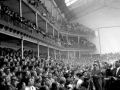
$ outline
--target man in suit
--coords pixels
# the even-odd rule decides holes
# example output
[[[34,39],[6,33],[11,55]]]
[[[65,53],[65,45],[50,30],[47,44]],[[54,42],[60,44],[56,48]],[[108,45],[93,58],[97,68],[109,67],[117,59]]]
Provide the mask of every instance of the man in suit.
[[[115,64],[116,67],[113,69],[113,78],[114,80],[113,87],[117,89],[115,90],[120,90],[120,61],[116,61]]]
[[[96,90],[102,90],[101,83],[101,74],[99,66],[96,62],[95,64],[94,62],[93,67],[92,73],[93,77],[93,82]]]

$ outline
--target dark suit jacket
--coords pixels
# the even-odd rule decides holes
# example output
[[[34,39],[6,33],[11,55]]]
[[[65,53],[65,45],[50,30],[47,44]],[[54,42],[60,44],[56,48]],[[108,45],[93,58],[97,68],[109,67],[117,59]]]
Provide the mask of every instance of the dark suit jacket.
[[[119,81],[120,79],[120,68],[117,73],[116,75],[117,68],[114,68],[112,71],[114,77],[116,77]]]
[[[118,71],[116,75],[117,68],[114,68],[113,71],[113,76],[117,78],[118,79],[114,81],[114,87],[118,89],[115,90],[120,90],[120,68]]]
[[[112,70],[110,69],[106,69],[105,76],[106,77],[112,76]]]

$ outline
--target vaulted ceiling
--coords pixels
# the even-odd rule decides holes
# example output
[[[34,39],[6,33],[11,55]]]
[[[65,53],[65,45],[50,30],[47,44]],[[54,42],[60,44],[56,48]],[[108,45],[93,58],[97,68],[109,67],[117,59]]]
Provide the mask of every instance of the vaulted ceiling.
[[[67,19],[72,21],[78,18],[80,18],[80,17],[93,12],[105,7],[109,7],[112,8],[110,7],[118,9],[120,8],[116,6],[111,5],[114,3],[115,3],[119,4],[118,6],[120,5],[120,1],[120,0],[78,0],[74,3],[67,7],[65,3],[65,0],[55,0],[56,3],[62,12],[63,14],[64,12],[65,16]]]

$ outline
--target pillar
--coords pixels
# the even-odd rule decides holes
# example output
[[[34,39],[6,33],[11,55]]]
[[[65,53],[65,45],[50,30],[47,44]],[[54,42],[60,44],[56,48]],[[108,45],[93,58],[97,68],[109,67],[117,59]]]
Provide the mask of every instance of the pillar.
[[[53,36],[55,36],[54,33],[55,32],[53,27]]]
[[[36,27],[38,27],[38,15],[36,11],[35,15]]]
[[[59,58],[61,61],[61,54],[59,49]]]
[[[58,39],[60,38],[59,35],[60,37],[59,33],[60,34],[58,31]]]
[[[75,58],[75,51],[73,51],[74,53],[74,60]]]
[[[51,2],[51,14],[53,17],[53,6]]]
[[[50,57],[49,52],[49,46],[48,48],[48,62]]]
[[[56,6],[56,19],[58,17],[58,13],[57,8]]]
[[[54,48],[54,55],[55,57],[54,58],[56,59],[56,50]]]
[[[80,51],[79,50],[79,60],[81,57]]]
[[[23,51],[24,48],[23,43],[24,45],[24,40],[22,36],[21,43],[21,57],[23,60],[24,56],[24,49]]]
[[[57,10],[57,21],[59,19],[58,16],[59,16],[59,12]]]
[[[39,51],[39,43],[38,41],[37,48],[38,53],[37,54],[39,60],[39,54],[40,56]]]
[[[80,36],[78,36],[78,45],[80,43],[79,40],[80,40]]]
[[[20,17],[22,17],[22,0],[19,0],[19,7]]]
[[[48,31],[48,25],[47,24],[48,24],[46,20],[46,31],[47,33]]]
[[[44,0],[44,4],[46,7],[46,0]]]
[[[68,35],[66,35],[67,42],[69,42]]]
[[[78,50],[78,60],[80,56],[79,51]]]
[[[68,61],[69,59],[69,50],[68,52]]]

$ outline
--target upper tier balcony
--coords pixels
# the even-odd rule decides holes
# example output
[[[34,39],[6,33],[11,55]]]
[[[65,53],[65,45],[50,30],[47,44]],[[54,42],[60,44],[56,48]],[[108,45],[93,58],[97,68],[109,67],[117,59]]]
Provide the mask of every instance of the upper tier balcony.
[[[2,4],[0,4],[0,19],[2,20],[1,23],[2,25],[2,21],[3,22],[5,26],[5,30],[6,28],[8,29],[13,27],[13,29],[19,29],[19,31],[27,34],[38,39],[39,39],[44,42],[48,44],[50,44],[56,47],[63,49],[67,48],[78,49],[76,50],[80,49],[78,50],[84,49],[89,50],[91,49],[85,48],[80,48],[79,45],[77,46],[72,45],[71,47],[67,47],[63,45],[61,41],[58,43],[58,42],[54,36],[50,35],[48,34],[50,33],[46,33],[44,29],[41,29],[41,27],[35,25],[37,24],[33,22],[32,21],[27,19],[23,17],[20,17],[19,14],[18,14],[13,11],[8,7]],[[9,26],[11,27],[8,27]]]
[[[34,0],[31,0],[34,2],[30,2],[30,0],[22,0],[32,8],[34,8],[35,11],[35,8],[37,12],[38,11],[42,17],[46,19],[46,20],[50,22],[53,27],[58,28],[56,29],[63,33],[68,34],[76,35],[83,36],[91,37],[95,37],[95,32],[92,30],[88,28],[83,25],[81,25],[77,23],[73,24],[75,23],[72,24],[68,22],[70,21],[66,21],[63,17],[63,19],[58,19],[50,13],[46,6],[45,5],[45,4],[40,1],[38,2]]]

